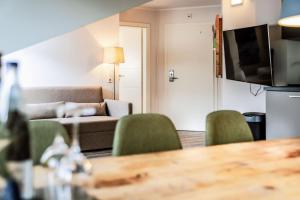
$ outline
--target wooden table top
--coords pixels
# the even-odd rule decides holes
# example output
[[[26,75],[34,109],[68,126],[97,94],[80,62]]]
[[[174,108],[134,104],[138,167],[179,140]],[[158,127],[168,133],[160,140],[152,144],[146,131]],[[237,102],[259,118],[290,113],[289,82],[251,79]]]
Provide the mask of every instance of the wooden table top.
[[[240,199],[271,200],[275,199],[282,200],[286,199],[291,200],[295,199],[300,200],[300,139],[295,139],[272,141],[245,143],[195,148],[169,152],[145,154],[132,156],[91,159],[94,168],[92,176],[83,181],[76,178],[73,184],[80,185],[90,196],[100,200],[157,200],[164,199],[181,200],[218,199],[231,200]],[[36,188],[43,187],[47,179],[46,168],[36,167],[35,172],[35,184]],[[0,180],[0,186],[5,184]]]
[[[94,167],[94,172],[92,176],[84,186],[87,192],[98,199],[105,200],[128,199],[132,200],[139,199],[147,200],[170,199],[189,199],[227,199],[265,199],[300,199],[300,139],[285,140],[258,142],[224,145],[211,147],[197,148],[169,152],[148,154],[115,158],[91,159]]]

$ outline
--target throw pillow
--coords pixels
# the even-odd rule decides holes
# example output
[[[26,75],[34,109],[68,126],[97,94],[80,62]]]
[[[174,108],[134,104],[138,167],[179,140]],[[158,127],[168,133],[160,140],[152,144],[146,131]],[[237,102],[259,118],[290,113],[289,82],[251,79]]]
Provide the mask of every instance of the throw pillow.
[[[64,102],[54,102],[50,103],[45,103],[31,104],[27,104],[26,107],[26,112],[30,120],[33,119],[43,119],[56,118],[56,109],[59,107],[64,105]]]
[[[97,103],[76,103],[70,102],[73,104],[77,106],[78,106],[79,109],[90,108],[94,108],[96,110],[95,114],[91,115],[92,114],[86,114],[82,115],[83,117],[86,116],[107,116],[106,108],[106,104],[105,102]],[[65,117],[72,117],[72,116],[71,112],[66,111],[68,112],[65,113]]]

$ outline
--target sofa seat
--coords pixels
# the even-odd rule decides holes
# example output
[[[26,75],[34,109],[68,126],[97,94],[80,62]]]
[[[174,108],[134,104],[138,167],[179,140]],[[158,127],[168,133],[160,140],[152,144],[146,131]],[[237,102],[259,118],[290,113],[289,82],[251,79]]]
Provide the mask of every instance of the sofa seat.
[[[98,149],[107,149],[112,147],[114,132],[117,122],[120,118],[108,116],[89,116],[87,117],[82,117],[78,118],[80,136],[79,134],[80,145],[83,151],[86,151]],[[71,138],[72,137],[71,132],[72,134],[72,126],[74,122],[75,118],[54,118],[52,119],[43,119],[46,120],[56,121],[60,123],[66,128]]]
[[[115,117],[105,116],[89,116],[85,117],[80,117],[77,119],[80,124],[80,132],[85,133],[95,131],[103,131],[114,130],[116,124],[119,119],[120,118]],[[73,118],[56,118],[52,119],[46,119],[49,120],[57,121],[66,126],[71,125],[73,124],[75,119]]]

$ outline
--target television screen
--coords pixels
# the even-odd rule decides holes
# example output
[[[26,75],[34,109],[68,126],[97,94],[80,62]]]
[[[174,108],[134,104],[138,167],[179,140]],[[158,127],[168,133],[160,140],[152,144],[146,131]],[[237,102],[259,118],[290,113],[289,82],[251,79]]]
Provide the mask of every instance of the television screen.
[[[272,64],[273,86],[295,86],[299,87],[300,85],[300,28],[288,27],[282,27],[275,25],[271,25],[273,26],[269,26],[270,46],[271,46]]]
[[[272,85],[272,72],[270,50],[268,25],[261,25],[263,26],[258,26],[239,29],[226,31],[223,32],[224,38],[224,49],[226,69],[226,75],[227,79],[239,81],[264,85]]]

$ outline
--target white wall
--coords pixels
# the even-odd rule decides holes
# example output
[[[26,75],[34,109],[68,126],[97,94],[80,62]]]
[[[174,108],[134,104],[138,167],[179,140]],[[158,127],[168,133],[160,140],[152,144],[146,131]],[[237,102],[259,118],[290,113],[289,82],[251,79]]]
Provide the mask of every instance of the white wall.
[[[151,45],[150,54],[150,89],[151,97],[150,104],[151,112],[157,112],[158,108],[157,95],[157,74],[156,76],[157,68],[157,57],[158,35],[158,24],[159,18],[158,11],[154,10],[147,9],[135,8],[122,13],[120,13],[120,21],[123,22],[142,23],[146,24],[150,24],[150,47]]]
[[[102,64],[102,55],[103,47],[118,45],[119,16],[115,16],[107,19],[102,20],[61,36],[57,37],[28,48],[6,55],[3,59],[16,59],[21,61],[21,84],[26,87],[47,86],[71,86],[94,85],[102,85],[104,89],[104,94],[106,98],[112,97],[112,91],[113,85],[107,82],[112,75],[112,65],[106,66]],[[158,111],[160,97],[163,92],[161,86],[164,82],[164,77],[167,76],[164,72],[163,48],[164,40],[163,25],[169,23],[214,23],[215,15],[221,13],[221,7],[200,7],[196,8],[175,9],[156,11],[151,10],[133,9],[120,14],[120,21],[147,23],[151,25],[151,95],[152,93],[151,104],[152,112]],[[222,0],[222,9],[224,21],[224,30],[255,25],[269,22],[276,23],[280,10],[280,0],[245,0],[242,6],[231,7],[230,0]],[[242,112],[251,111],[265,111],[265,94],[255,97],[249,93],[249,84],[231,81],[224,79],[220,79],[221,85],[221,90],[220,109],[234,109]],[[187,18],[187,14],[193,14],[193,19]],[[266,12],[266,10],[272,10],[272,12]]]
[[[81,27],[113,15],[133,7],[143,4],[151,0],[70,0],[8,0],[0,0],[0,25],[1,29],[0,46],[0,51],[6,54],[28,47],[35,44],[77,29]]]
[[[221,6],[210,6],[208,7],[182,8],[176,9],[157,10],[138,8],[129,10],[120,14],[120,21],[125,22],[145,23],[150,24],[151,28],[151,112],[159,112],[159,103],[161,99],[163,92],[164,77],[166,76],[164,69],[164,51],[163,47],[164,41],[164,25],[170,23],[209,23],[214,24],[215,17],[217,14],[221,14]],[[187,14],[191,13],[193,14],[193,19],[187,18]]]
[[[230,6],[230,0],[222,0],[222,4],[223,22],[224,30],[228,30],[232,29],[258,25],[267,23],[271,24],[275,24],[280,16],[281,0],[244,0],[244,5],[234,6]],[[249,91],[249,84],[245,83],[227,80],[226,79],[225,70],[224,73],[224,78],[220,80],[221,82],[221,91],[222,92],[220,109],[232,109],[237,110],[241,112],[265,112],[266,108],[265,91],[260,95],[256,97],[252,95]],[[254,85],[254,90],[260,86]]]
[[[108,82],[108,78],[113,77],[112,70],[112,65],[108,65],[102,64],[103,47],[118,45],[119,21],[119,16],[116,15],[107,19],[101,20],[72,32],[54,38],[19,51],[4,56],[4,60],[19,60],[21,65],[20,72],[20,79],[22,86],[27,87],[60,86],[95,86],[99,85],[103,86],[104,98],[111,98],[113,85]]]
[[[255,6],[256,8],[255,0],[244,0],[244,1],[243,5],[233,6],[230,5],[231,0],[222,0],[222,6],[223,24],[223,28],[224,30],[228,30],[238,28],[249,26],[252,26],[256,24],[256,13]]]
[[[256,0],[256,24],[277,24],[281,13],[281,8],[282,0]]]

